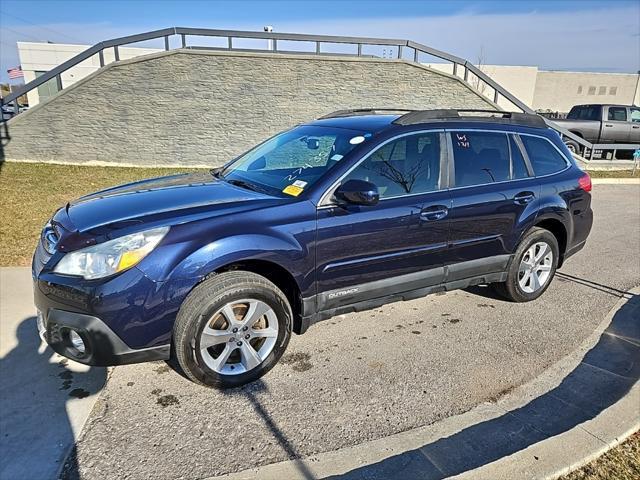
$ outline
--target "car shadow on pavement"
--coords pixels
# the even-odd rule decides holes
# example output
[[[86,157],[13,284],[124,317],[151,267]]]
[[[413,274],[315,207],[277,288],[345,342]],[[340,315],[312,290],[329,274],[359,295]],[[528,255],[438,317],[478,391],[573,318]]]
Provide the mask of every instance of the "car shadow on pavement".
[[[348,472],[327,478],[346,480],[381,478],[423,479],[441,479],[475,469],[515,453],[543,440],[563,433],[593,418],[625,396],[640,377],[640,321],[640,295],[633,295],[617,312],[595,346],[585,354],[579,365],[555,388],[524,405],[494,419],[473,425],[454,434],[418,448]]]
[[[248,400],[267,428],[280,445],[287,455],[288,459],[293,461],[301,477],[307,480],[312,480],[316,478],[306,465],[292,443],[288,439],[285,433],[280,429],[267,410],[260,401],[259,395],[268,393],[268,388],[262,378],[243,387],[225,390],[222,391],[223,394],[235,397],[243,397]]]
[[[580,277],[567,274],[563,272],[557,271],[554,278],[561,282],[571,282],[620,298],[628,294],[625,291],[586,279]],[[500,295],[489,285],[478,285],[465,288],[464,291],[472,294],[499,301],[509,301]]]
[[[74,431],[79,431],[92,405],[90,401],[82,400],[100,391],[106,380],[106,369],[84,367],[57,355],[48,347],[43,347],[37,332],[36,318],[32,316],[21,321],[15,331],[17,345],[0,359],[0,433],[0,449],[2,453],[0,463],[0,478],[49,479],[57,476],[70,449],[75,443]],[[71,465],[71,469],[77,470],[77,465]],[[3,330],[3,335],[11,334]]]

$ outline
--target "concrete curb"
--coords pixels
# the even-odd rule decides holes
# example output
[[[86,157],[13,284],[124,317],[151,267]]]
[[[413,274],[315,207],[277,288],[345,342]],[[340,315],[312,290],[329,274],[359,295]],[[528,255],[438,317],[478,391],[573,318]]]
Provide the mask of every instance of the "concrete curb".
[[[323,453],[303,459],[281,462],[208,479],[244,480],[258,478],[262,480],[336,478],[352,480],[386,478],[440,479],[444,478],[497,480],[504,479],[551,479],[556,478],[591,461],[621,442],[640,427],[640,385],[637,381],[640,369],[633,360],[640,352],[640,326],[635,318],[640,317],[640,288],[635,288],[621,298],[595,331],[573,352],[552,366],[532,381],[515,389],[494,403],[482,404],[463,414],[448,418],[431,425],[335,451]],[[613,364],[606,363],[608,358],[613,358]]]

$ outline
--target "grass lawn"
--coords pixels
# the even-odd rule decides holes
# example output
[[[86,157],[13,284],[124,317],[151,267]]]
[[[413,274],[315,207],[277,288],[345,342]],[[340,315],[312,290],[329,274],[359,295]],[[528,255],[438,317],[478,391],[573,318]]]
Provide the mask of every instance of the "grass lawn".
[[[632,170],[588,170],[589,175],[593,178],[640,178],[640,167],[635,172]]]
[[[620,445],[580,469],[560,478],[559,480],[634,480],[640,479],[640,432],[637,432]]]
[[[167,175],[179,172],[194,171],[191,169],[101,167],[4,162],[0,166],[0,198],[2,198],[0,217],[0,266],[29,266],[35,246],[42,228],[54,212],[69,201],[82,195],[107,187],[146,178]]]

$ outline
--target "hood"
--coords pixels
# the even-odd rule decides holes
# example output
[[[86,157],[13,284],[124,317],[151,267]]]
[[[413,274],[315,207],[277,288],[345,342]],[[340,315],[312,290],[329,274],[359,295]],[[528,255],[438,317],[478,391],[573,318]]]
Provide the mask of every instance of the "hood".
[[[216,179],[208,172],[176,175],[145,180],[111,188],[84,196],[67,204],[65,210],[70,222],[76,231],[83,232],[101,227],[108,226],[112,228],[150,220],[171,219],[197,213],[228,213],[242,211],[272,203],[280,203],[282,199],[238,187]]]

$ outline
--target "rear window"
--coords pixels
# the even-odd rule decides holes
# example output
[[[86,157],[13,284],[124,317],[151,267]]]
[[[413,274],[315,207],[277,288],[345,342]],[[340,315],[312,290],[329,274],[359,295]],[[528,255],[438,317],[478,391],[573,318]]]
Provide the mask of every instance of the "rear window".
[[[490,132],[458,131],[451,132],[455,165],[455,187],[468,186],[492,183],[509,180],[510,172],[510,162],[508,138],[506,134]]]
[[[536,176],[546,175],[558,172],[566,168],[567,164],[566,160],[554,146],[547,140],[543,138],[524,135],[520,135],[526,150]]]
[[[567,117],[568,119],[583,120],[600,120],[600,106],[592,105],[587,105],[583,106],[577,106],[572,108],[569,113]]]

